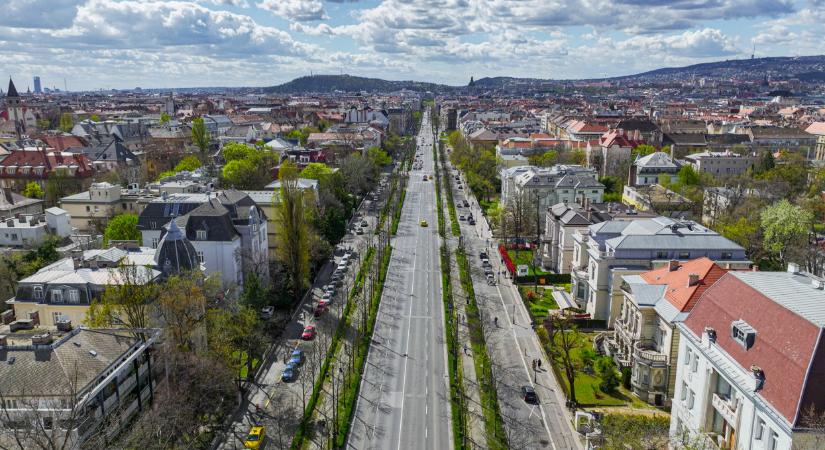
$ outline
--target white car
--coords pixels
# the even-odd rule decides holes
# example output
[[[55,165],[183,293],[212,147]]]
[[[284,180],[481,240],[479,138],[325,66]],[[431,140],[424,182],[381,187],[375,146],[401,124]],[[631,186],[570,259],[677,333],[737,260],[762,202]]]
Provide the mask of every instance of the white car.
[[[274,307],[272,306],[266,306],[261,309],[260,316],[261,319],[266,320],[271,319],[274,313]]]

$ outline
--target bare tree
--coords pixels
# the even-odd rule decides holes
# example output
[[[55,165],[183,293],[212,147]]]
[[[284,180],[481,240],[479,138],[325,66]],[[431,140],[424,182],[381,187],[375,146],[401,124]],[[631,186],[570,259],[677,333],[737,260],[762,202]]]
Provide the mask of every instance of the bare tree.
[[[569,393],[568,398],[571,407],[575,407],[577,403],[575,392],[575,383],[576,373],[579,369],[577,361],[573,357],[573,353],[583,346],[583,339],[577,327],[570,318],[561,314],[552,314],[545,323],[550,337],[550,344],[548,348],[551,357],[559,363],[565,372],[569,388]]]

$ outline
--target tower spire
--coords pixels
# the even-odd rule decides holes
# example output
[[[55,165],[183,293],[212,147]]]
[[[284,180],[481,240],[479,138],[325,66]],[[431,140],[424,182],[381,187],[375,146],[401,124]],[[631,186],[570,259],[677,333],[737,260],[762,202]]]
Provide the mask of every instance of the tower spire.
[[[14,84],[10,76],[9,83],[7,93],[7,97],[19,97],[19,95]]]

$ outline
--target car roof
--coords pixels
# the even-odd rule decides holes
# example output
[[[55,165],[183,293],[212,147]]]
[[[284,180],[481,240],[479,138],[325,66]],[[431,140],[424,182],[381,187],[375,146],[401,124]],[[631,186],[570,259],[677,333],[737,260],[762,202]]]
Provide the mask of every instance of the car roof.
[[[260,434],[262,431],[263,433],[264,428],[263,426],[254,426],[250,428],[250,434]]]
[[[527,392],[535,392],[533,388],[533,387],[525,385],[526,386],[522,386],[522,389]]]
[[[294,355],[298,354],[302,354],[303,352],[303,350],[298,348],[294,350],[293,350],[292,354]]]

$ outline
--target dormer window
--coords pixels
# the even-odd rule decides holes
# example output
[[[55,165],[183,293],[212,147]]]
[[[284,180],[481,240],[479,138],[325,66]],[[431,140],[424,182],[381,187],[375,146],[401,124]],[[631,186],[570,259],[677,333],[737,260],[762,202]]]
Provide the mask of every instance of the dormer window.
[[[43,286],[39,285],[33,287],[33,298],[36,300],[41,300],[45,297],[44,296]]]
[[[742,320],[738,320],[731,323],[731,336],[733,340],[743,347],[746,350],[750,349],[754,344],[756,335],[756,330]]]
[[[52,297],[52,302],[55,303],[63,303],[63,294],[62,290],[56,289],[51,291]]]
[[[204,230],[197,230],[196,233],[196,239],[204,241],[207,240],[207,230],[203,229]]]

